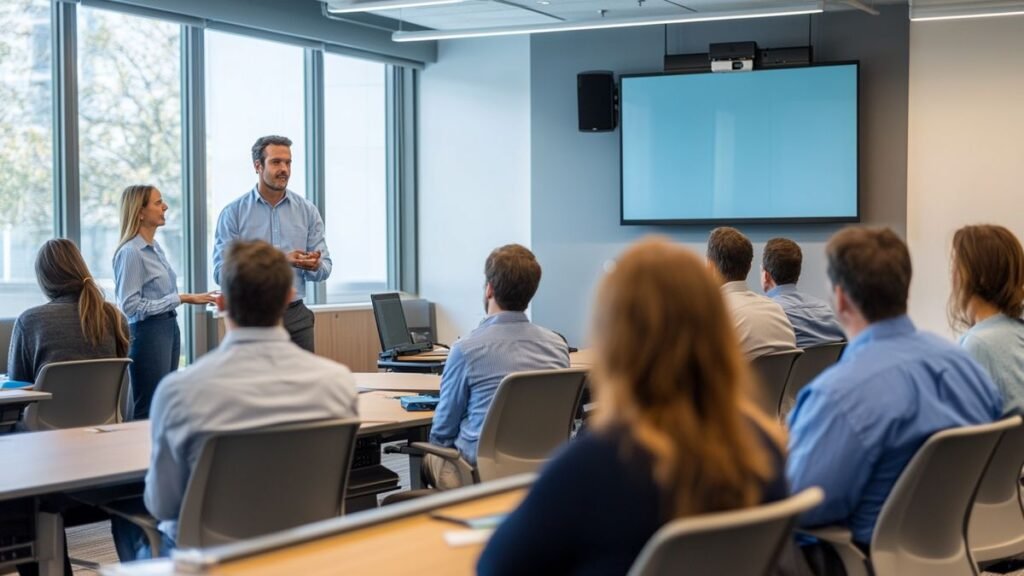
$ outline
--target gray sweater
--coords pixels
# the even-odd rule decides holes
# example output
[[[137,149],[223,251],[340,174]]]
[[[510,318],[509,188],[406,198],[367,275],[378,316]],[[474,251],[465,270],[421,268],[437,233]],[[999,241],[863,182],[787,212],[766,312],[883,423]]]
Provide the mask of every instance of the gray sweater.
[[[118,357],[114,332],[109,330],[101,345],[90,344],[82,332],[78,309],[78,294],[58,297],[49,303],[27,310],[18,317],[13,329],[7,371],[7,375],[10,380],[34,382],[43,366],[52,362]]]

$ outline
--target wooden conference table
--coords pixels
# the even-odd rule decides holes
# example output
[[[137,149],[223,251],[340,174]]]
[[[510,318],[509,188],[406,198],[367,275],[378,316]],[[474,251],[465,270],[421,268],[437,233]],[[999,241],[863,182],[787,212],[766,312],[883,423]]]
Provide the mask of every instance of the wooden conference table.
[[[17,421],[23,409],[29,404],[35,402],[48,400],[52,397],[51,393],[45,392],[41,392],[29,389],[0,389],[0,431],[5,431],[12,427]]]
[[[60,515],[40,511],[38,504],[49,497],[95,489],[121,486],[128,487],[143,480],[149,464],[150,450],[150,428],[148,420],[121,424],[0,436],[0,509],[9,510],[30,500],[27,510],[34,510],[34,530],[35,552],[43,575],[60,574],[63,569],[63,551],[60,536],[63,527]],[[402,409],[394,392],[373,391],[359,394],[359,413],[363,422],[359,431],[360,439],[377,438],[379,442],[403,438],[417,440],[426,438],[434,412],[408,412]]]
[[[104,568],[102,573],[108,576],[209,574],[214,576],[302,574],[308,576],[372,574],[431,576],[469,576],[475,573],[475,564],[484,544],[482,537],[454,523],[434,518],[432,514],[439,513],[451,518],[468,519],[510,512],[520,503],[535,475],[522,475],[449,491],[372,511],[359,513],[232,544],[201,550],[175,550],[171,560],[148,561]],[[469,544],[451,545],[445,539],[453,534],[475,536]]]

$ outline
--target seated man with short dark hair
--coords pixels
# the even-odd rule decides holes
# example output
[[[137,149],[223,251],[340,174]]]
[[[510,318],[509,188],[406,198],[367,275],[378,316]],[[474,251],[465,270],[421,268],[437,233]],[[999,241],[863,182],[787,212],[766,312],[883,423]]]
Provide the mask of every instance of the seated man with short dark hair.
[[[746,279],[751,269],[753,260],[753,247],[749,239],[738,230],[730,227],[720,227],[713,230],[709,237],[706,256],[709,268],[716,272],[722,283],[721,290],[731,313],[742,350],[749,360],[768,354],[797,350],[793,328],[781,307],[770,299],[751,290],[747,284]]]
[[[554,332],[531,323],[525,312],[539,285],[542,270],[532,252],[517,243],[496,248],[486,259],[484,299],[487,316],[473,332],[453,344],[446,363],[440,386],[440,401],[436,409],[429,441],[435,445],[457,448],[463,458],[475,466],[478,441],[483,422],[498,386],[505,376],[514,372],[565,368],[569,366],[568,348],[564,339]],[[462,476],[455,464],[428,453],[423,460],[423,472],[428,484],[441,489],[448,489],[471,483],[473,479]]]
[[[357,415],[357,398],[354,379],[347,367],[311,353],[294,344],[282,324],[284,310],[293,297],[293,273],[284,253],[264,241],[234,242],[228,247],[221,272],[222,293],[217,299],[217,307],[225,313],[227,333],[220,345],[184,370],[166,376],[158,388],[151,407],[152,441],[151,463],[146,478],[144,499],[147,510],[158,520],[165,542],[172,547],[177,535],[177,519],[189,480],[202,448],[202,439],[213,432],[262,428],[287,423],[353,417]],[[136,557],[147,548],[143,542],[135,542]],[[119,555],[125,560],[123,539],[119,540]]]
[[[797,242],[784,238],[773,238],[766,243],[762,257],[761,285],[766,295],[781,306],[791,323],[795,333],[797,347],[804,349],[842,341],[846,338],[829,303],[806,293],[798,291],[797,286],[802,266],[802,252]]]
[[[1002,415],[1002,398],[984,370],[963,349],[933,334],[918,331],[906,314],[911,274],[911,258],[904,242],[892,230],[850,227],[835,234],[826,246],[828,275],[831,282],[835,312],[850,341],[841,359],[801,391],[789,419],[790,434],[787,473],[793,493],[817,485],[826,492],[823,504],[800,517],[803,527],[838,524],[851,529],[856,544],[869,546],[879,513],[898,477],[920,446],[934,433],[949,428],[993,422]]]

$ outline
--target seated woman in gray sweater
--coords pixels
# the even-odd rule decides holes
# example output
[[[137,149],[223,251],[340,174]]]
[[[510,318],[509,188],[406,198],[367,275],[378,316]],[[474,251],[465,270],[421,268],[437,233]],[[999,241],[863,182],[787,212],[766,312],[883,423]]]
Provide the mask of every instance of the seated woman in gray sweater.
[[[119,357],[125,357],[128,349],[128,330],[126,321],[115,306],[105,301],[102,291],[92,278],[77,246],[68,239],[52,239],[43,244],[34,263],[38,284],[50,302],[27,310],[18,317],[13,329],[7,371],[8,378],[15,381],[34,382],[43,366],[52,362]]]
[[[961,339],[961,344],[970,355],[984,367],[1003,394],[1005,412],[1024,414],[1024,322],[1021,317],[1024,306],[1024,250],[1015,235],[1004,227],[996,225],[972,225],[961,228],[954,234],[952,250],[952,289],[949,305],[950,320],[954,329],[967,329]]]

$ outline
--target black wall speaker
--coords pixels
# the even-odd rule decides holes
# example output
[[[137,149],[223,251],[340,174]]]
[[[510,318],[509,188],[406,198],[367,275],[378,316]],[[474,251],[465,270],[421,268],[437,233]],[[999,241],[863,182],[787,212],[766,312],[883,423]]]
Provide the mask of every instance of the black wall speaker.
[[[613,71],[589,71],[580,73],[577,78],[578,98],[578,109],[579,131],[593,132],[612,131],[617,127],[617,96]]]

